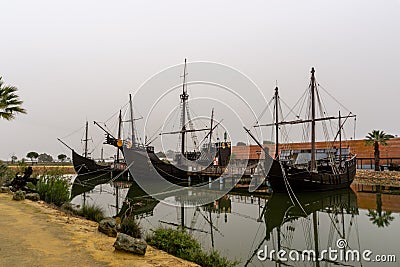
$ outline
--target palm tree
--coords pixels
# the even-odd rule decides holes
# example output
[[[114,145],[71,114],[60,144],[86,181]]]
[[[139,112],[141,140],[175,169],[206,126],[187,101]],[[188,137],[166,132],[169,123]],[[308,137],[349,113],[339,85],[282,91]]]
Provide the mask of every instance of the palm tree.
[[[384,227],[389,226],[391,222],[395,219],[392,215],[392,211],[382,211],[382,198],[381,185],[376,185],[376,210],[369,209],[368,212],[367,216],[371,218],[370,219],[371,222],[379,227]]]
[[[379,146],[381,145],[386,146],[387,142],[386,141],[394,137],[393,135],[387,134],[385,132],[377,130],[374,130],[368,134],[365,139],[366,145],[373,145],[374,147],[374,153],[375,167],[375,171],[379,171],[380,170],[379,165],[380,167],[379,161],[380,163],[380,155]]]
[[[392,221],[395,219],[391,211],[384,211],[383,213],[379,214],[377,211],[373,210],[368,210],[369,212],[367,215],[372,223],[372,224],[377,225],[378,228],[382,227],[386,227],[390,225],[391,221]]]
[[[15,114],[18,113],[22,113],[26,114],[26,110],[20,106],[24,102],[20,100],[18,95],[14,93],[18,90],[16,87],[12,86],[3,86],[2,76],[1,78],[0,76],[0,118],[2,118],[6,120],[11,120],[15,118]]]

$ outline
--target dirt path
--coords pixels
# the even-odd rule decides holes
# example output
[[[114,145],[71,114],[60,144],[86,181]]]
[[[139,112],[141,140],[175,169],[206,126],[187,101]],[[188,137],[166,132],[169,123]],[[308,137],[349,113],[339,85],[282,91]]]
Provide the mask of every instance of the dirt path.
[[[0,194],[0,266],[100,266],[170,266],[179,267],[196,265],[177,258],[149,246],[145,256],[138,256],[126,253],[115,251],[113,245],[115,238],[108,237],[98,232],[96,223],[68,216],[62,212],[49,208],[45,204],[32,202],[28,200],[18,202],[11,200],[12,196],[8,194]]]

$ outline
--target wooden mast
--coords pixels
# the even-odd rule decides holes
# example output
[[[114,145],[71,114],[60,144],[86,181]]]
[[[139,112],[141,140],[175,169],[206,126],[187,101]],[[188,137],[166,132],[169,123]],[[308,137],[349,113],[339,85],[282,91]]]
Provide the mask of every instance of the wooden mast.
[[[342,155],[342,138],[341,134],[342,130],[341,119],[341,114],[339,109],[339,167],[341,167]]]
[[[275,145],[275,159],[278,159],[278,154],[279,140],[278,136],[279,132],[279,128],[278,107],[279,100],[278,91],[278,87],[276,87],[275,90],[275,140],[276,138]]]
[[[314,248],[315,256],[316,258],[315,257],[316,266],[318,267],[320,266],[319,257],[319,244],[317,222],[317,211],[314,211],[312,215],[313,228],[313,232],[315,248]]]
[[[85,134],[85,140],[82,140],[85,142],[84,153],[84,157],[87,158],[88,154],[88,121],[86,121]]]
[[[186,112],[186,101],[187,101],[189,96],[186,91],[186,57],[185,59],[184,67],[183,80],[182,93],[180,96],[180,98],[182,102],[182,112],[181,123],[182,127],[181,134],[181,152],[183,156],[185,153],[185,138],[186,128],[185,124],[186,124],[185,118]]]
[[[132,97],[130,93],[129,95],[130,112],[131,120],[131,128],[132,133],[131,135],[132,141],[132,145],[133,147],[135,143],[136,144],[134,129],[134,123],[133,110]]]
[[[121,139],[121,130],[122,118],[122,114],[120,109],[119,114],[118,130],[117,141]],[[117,144],[117,149],[116,162],[119,162],[120,156],[120,149]]]
[[[316,139],[315,132],[315,78],[314,74],[315,72],[314,67],[312,67],[311,72],[311,166],[310,171],[315,173],[316,169],[316,152],[315,143]]]
[[[212,139],[213,125],[214,109],[213,107],[212,110],[211,119],[210,126],[211,131],[210,129],[209,144],[209,149],[211,149]]]

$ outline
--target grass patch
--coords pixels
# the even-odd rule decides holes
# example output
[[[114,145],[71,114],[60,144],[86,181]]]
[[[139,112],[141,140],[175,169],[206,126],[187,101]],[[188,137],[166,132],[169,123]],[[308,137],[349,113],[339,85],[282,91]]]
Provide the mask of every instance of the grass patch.
[[[90,205],[86,205],[79,209],[75,208],[74,205],[69,202],[65,202],[61,207],[61,208],[65,213],[74,215],[79,216],[92,221],[99,222],[106,217],[104,215],[104,210],[100,207],[94,204]]]
[[[36,185],[36,189],[39,194],[41,199],[46,202],[51,204],[55,204],[56,206],[60,206],[69,200],[69,194],[70,196],[68,181],[59,175],[53,175],[55,176],[47,175],[42,175]]]
[[[121,225],[121,232],[131,236],[135,238],[140,238],[142,237],[142,233],[140,225],[138,221],[134,219],[134,218],[133,214],[132,216],[128,216],[123,219]]]
[[[151,245],[167,252],[173,255],[186,260],[194,262],[204,267],[227,267],[236,266],[240,263],[236,261],[232,262],[225,258],[220,255],[217,251],[207,252],[202,251],[201,247],[198,241],[194,239],[194,237],[184,231],[164,228],[159,228],[154,230],[152,235],[146,237],[146,241]]]
[[[99,222],[103,219],[105,218],[103,209],[100,207],[94,204],[90,205],[85,205],[79,210],[78,211],[78,215],[83,217],[89,220],[96,221],[94,222]]]
[[[69,202],[65,202],[61,207],[61,210],[68,214],[70,214],[85,218],[85,219],[90,220],[95,222],[99,222],[105,218],[104,214],[104,210],[100,207],[95,205],[96,204],[83,206],[82,208],[78,209],[75,208],[74,205]]]

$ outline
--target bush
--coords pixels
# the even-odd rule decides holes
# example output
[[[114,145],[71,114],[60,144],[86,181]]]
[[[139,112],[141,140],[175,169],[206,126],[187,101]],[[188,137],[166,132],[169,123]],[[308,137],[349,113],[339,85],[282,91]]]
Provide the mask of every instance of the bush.
[[[214,250],[208,253],[203,252],[199,253],[195,256],[194,262],[198,264],[203,267],[215,267],[213,266],[220,267],[218,266],[232,267],[237,265],[241,262],[236,261],[232,262],[227,259],[226,258],[221,256],[218,251]]]
[[[42,175],[36,185],[36,189],[39,194],[41,199],[48,203],[56,204],[56,206],[60,206],[69,200],[69,188],[68,181],[59,175],[52,176],[46,175]]]
[[[79,215],[89,220],[96,221],[94,222],[99,222],[103,219],[105,218],[103,209],[100,207],[94,204],[92,205],[85,205],[78,211],[78,215]]]
[[[240,263],[236,261],[232,262],[224,257],[221,257],[217,251],[213,251],[209,253],[203,252],[199,243],[194,237],[184,231],[180,230],[168,229],[164,228],[160,228],[153,231],[153,234],[147,237],[146,241],[151,245],[167,252],[173,255],[186,260],[194,262],[204,267],[237,266]]]
[[[16,172],[8,168],[7,164],[1,161],[0,162],[0,185],[8,181],[11,181],[15,176]]]
[[[73,204],[69,202],[65,202],[61,207],[61,208],[65,213],[83,217],[86,219],[91,220],[96,222],[100,222],[101,220],[105,218],[103,209],[101,207],[94,205],[96,204],[90,205],[85,205],[80,209],[76,209]]]
[[[142,235],[140,225],[134,218],[134,216],[127,216],[122,220],[121,227],[121,232],[131,236],[135,238],[141,238]]]

